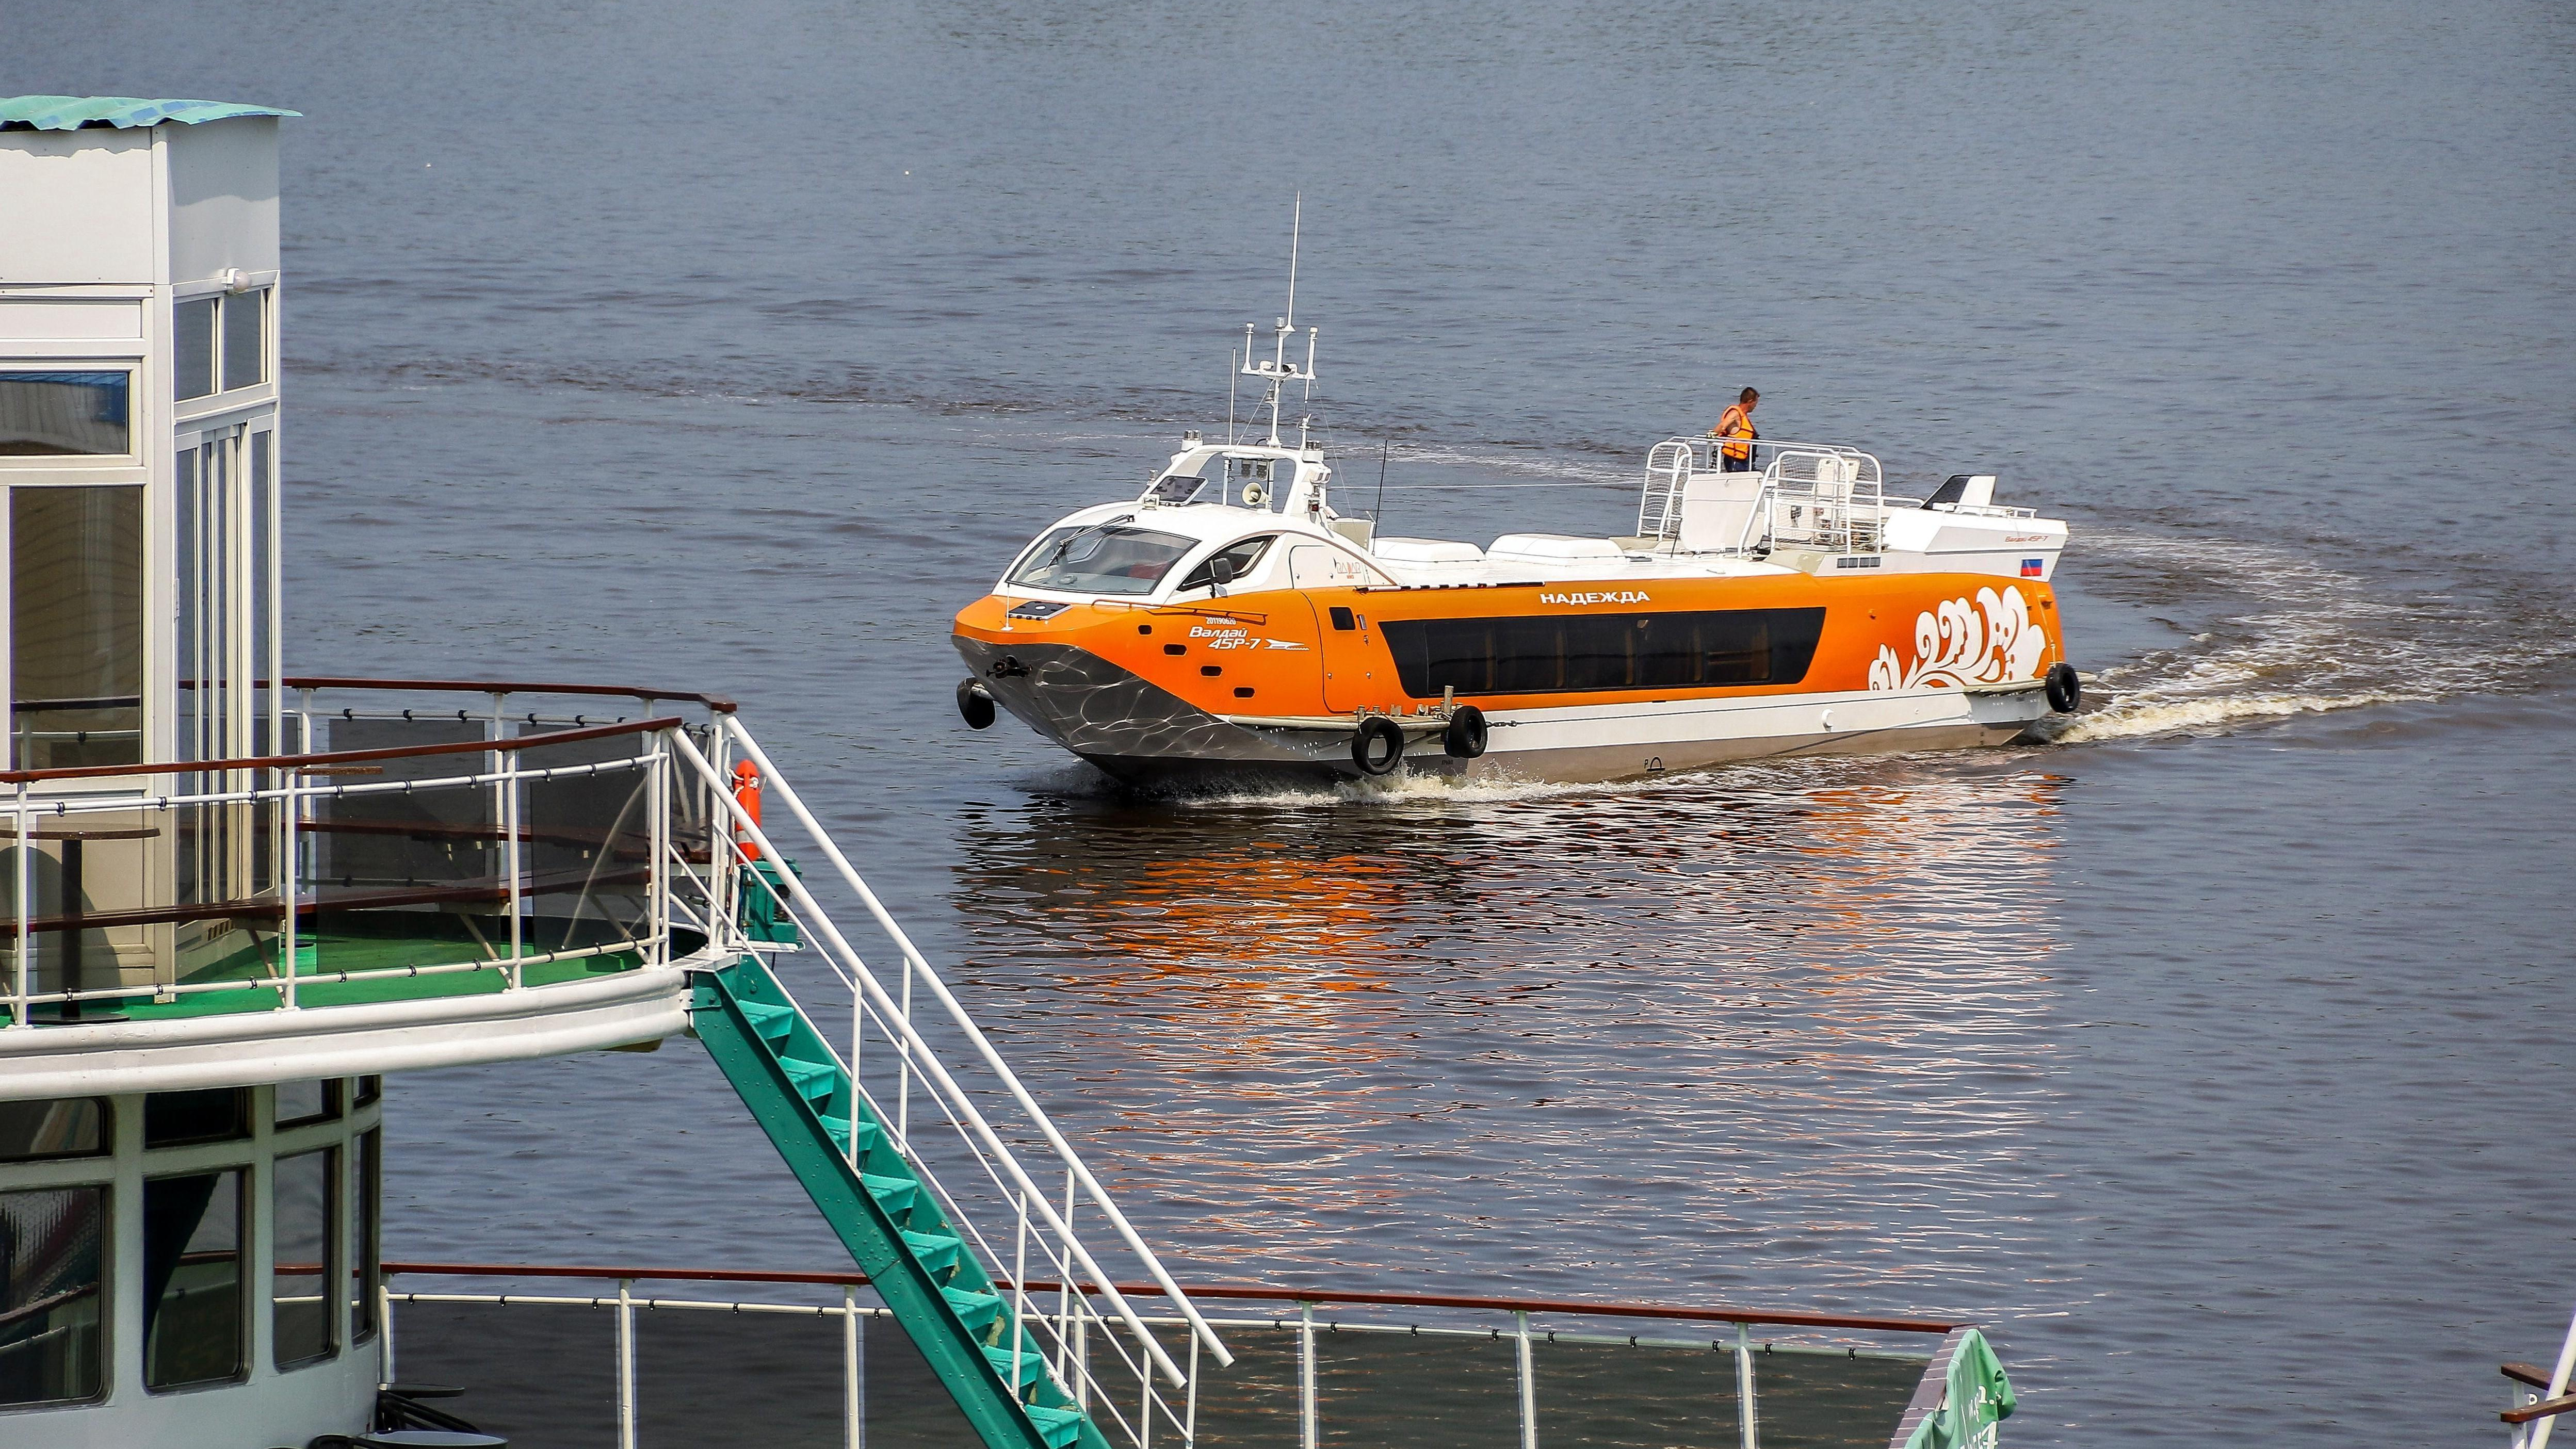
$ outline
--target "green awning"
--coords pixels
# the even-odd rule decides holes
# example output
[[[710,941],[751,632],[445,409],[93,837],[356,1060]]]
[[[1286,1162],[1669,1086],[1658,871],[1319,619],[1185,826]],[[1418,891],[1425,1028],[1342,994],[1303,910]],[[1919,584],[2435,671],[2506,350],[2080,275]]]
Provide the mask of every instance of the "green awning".
[[[189,99],[161,99],[32,95],[0,98],[0,129],[67,130],[87,128],[146,128],[166,122],[193,124],[240,117],[300,117],[300,112],[277,108]]]

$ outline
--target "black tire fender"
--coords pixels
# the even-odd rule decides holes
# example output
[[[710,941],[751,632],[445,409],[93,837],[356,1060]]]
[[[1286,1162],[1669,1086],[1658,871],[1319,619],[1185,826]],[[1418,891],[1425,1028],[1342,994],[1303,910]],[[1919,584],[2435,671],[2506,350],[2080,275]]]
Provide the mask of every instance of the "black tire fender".
[[[1381,776],[1391,773],[1401,765],[1404,749],[1403,733],[1393,720],[1383,716],[1372,716],[1361,722],[1352,739],[1351,752],[1354,763],[1364,776]]]
[[[990,727],[998,717],[995,699],[978,680],[969,679],[961,682],[956,688],[956,701],[960,715],[969,727],[979,731]]]
[[[2049,669],[2045,677],[2045,688],[2050,708],[2059,713],[2073,713],[2080,707],[2082,700],[2082,684],[2077,670],[2068,662],[2059,662]]]
[[[1473,705],[1462,705],[1454,710],[1442,738],[1444,752],[1451,758],[1476,759],[1486,752],[1489,733],[1488,725],[1481,710]]]

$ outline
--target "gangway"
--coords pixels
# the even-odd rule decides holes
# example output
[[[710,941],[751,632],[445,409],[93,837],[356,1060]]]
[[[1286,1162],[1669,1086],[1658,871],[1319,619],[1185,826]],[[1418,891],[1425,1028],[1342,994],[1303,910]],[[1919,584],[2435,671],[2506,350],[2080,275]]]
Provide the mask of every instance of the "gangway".
[[[1082,1213],[1106,1224],[1111,1245],[1140,1266],[1186,1327],[1193,1369],[1203,1350],[1223,1367],[1231,1353],[748,731],[725,714],[702,751],[684,731],[670,735],[672,751],[722,813],[704,878],[683,855],[667,864],[704,881],[702,930],[733,947],[730,963],[695,976],[691,1019],[696,1035],[988,1449],[1094,1449],[1193,1440],[1195,1385],[1073,1226]],[[753,764],[764,800],[777,801],[898,952],[900,979],[890,991],[817,899],[759,817],[731,789],[730,757]],[[848,1000],[817,1010],[799,1002],[764,958],[789,938],[816,949]],[[983,1180],[954,1184],[935,1173],[927,1133]],[[979,1185],[1006,1220],[987,1232],[961,1195]],[[942,1047],[922,1028],[942,1018],[955,1040]],[[991,1120],[1003,1102],[1017,1111],[1012,1133]],[[765,917],[792,929],[745,930],[745,920]],[[1057,1285],[1050,1295],[1031,1291],[1032,1275]],[[873,1045],[878,1081],[861,1075]]]

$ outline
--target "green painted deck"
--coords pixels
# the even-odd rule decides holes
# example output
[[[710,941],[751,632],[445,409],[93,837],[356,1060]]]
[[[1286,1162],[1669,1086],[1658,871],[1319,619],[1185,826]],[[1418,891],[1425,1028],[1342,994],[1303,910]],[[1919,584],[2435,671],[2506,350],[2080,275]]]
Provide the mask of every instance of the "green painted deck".
[[[301,939],[314,948],[296,970],[298,1006],[317,1008],[493,994],[505,990],[507,958],[487,959],[481,945],[453,934],[398,934],[325,930]],[[239,980],[241,989],[185,992],[166,1002],[140,996],[86,1003],[87,1009],[118,1012],[131,1021],[169,1020],[272,1010],[281,1006],[279,941],[275,937],[182,979],[187,986]],[[524,987],[541,987],[634,970],[643,965],[642,953],[630,950],[591,957],[530,963],[520,969]],[[485,969],[343,981],[314,979],[347,972],[457,965],[479,961]],[[50,1021],[53,1005],[41,1003],[30,1012],[40,1022]],[[7,1004],[0,1001],[0,1025],[14,1022]],[[545,954],[532,944],[526,954]]]

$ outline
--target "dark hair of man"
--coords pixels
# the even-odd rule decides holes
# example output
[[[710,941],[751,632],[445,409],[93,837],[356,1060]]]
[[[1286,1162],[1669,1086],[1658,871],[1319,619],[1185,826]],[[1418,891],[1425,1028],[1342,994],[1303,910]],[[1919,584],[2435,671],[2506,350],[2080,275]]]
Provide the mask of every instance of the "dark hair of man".
[[[1752,404],[1758,400],[1759,395],[1756,389],[1748,386],[1742,390],[1739,400],[1739,404]]]

